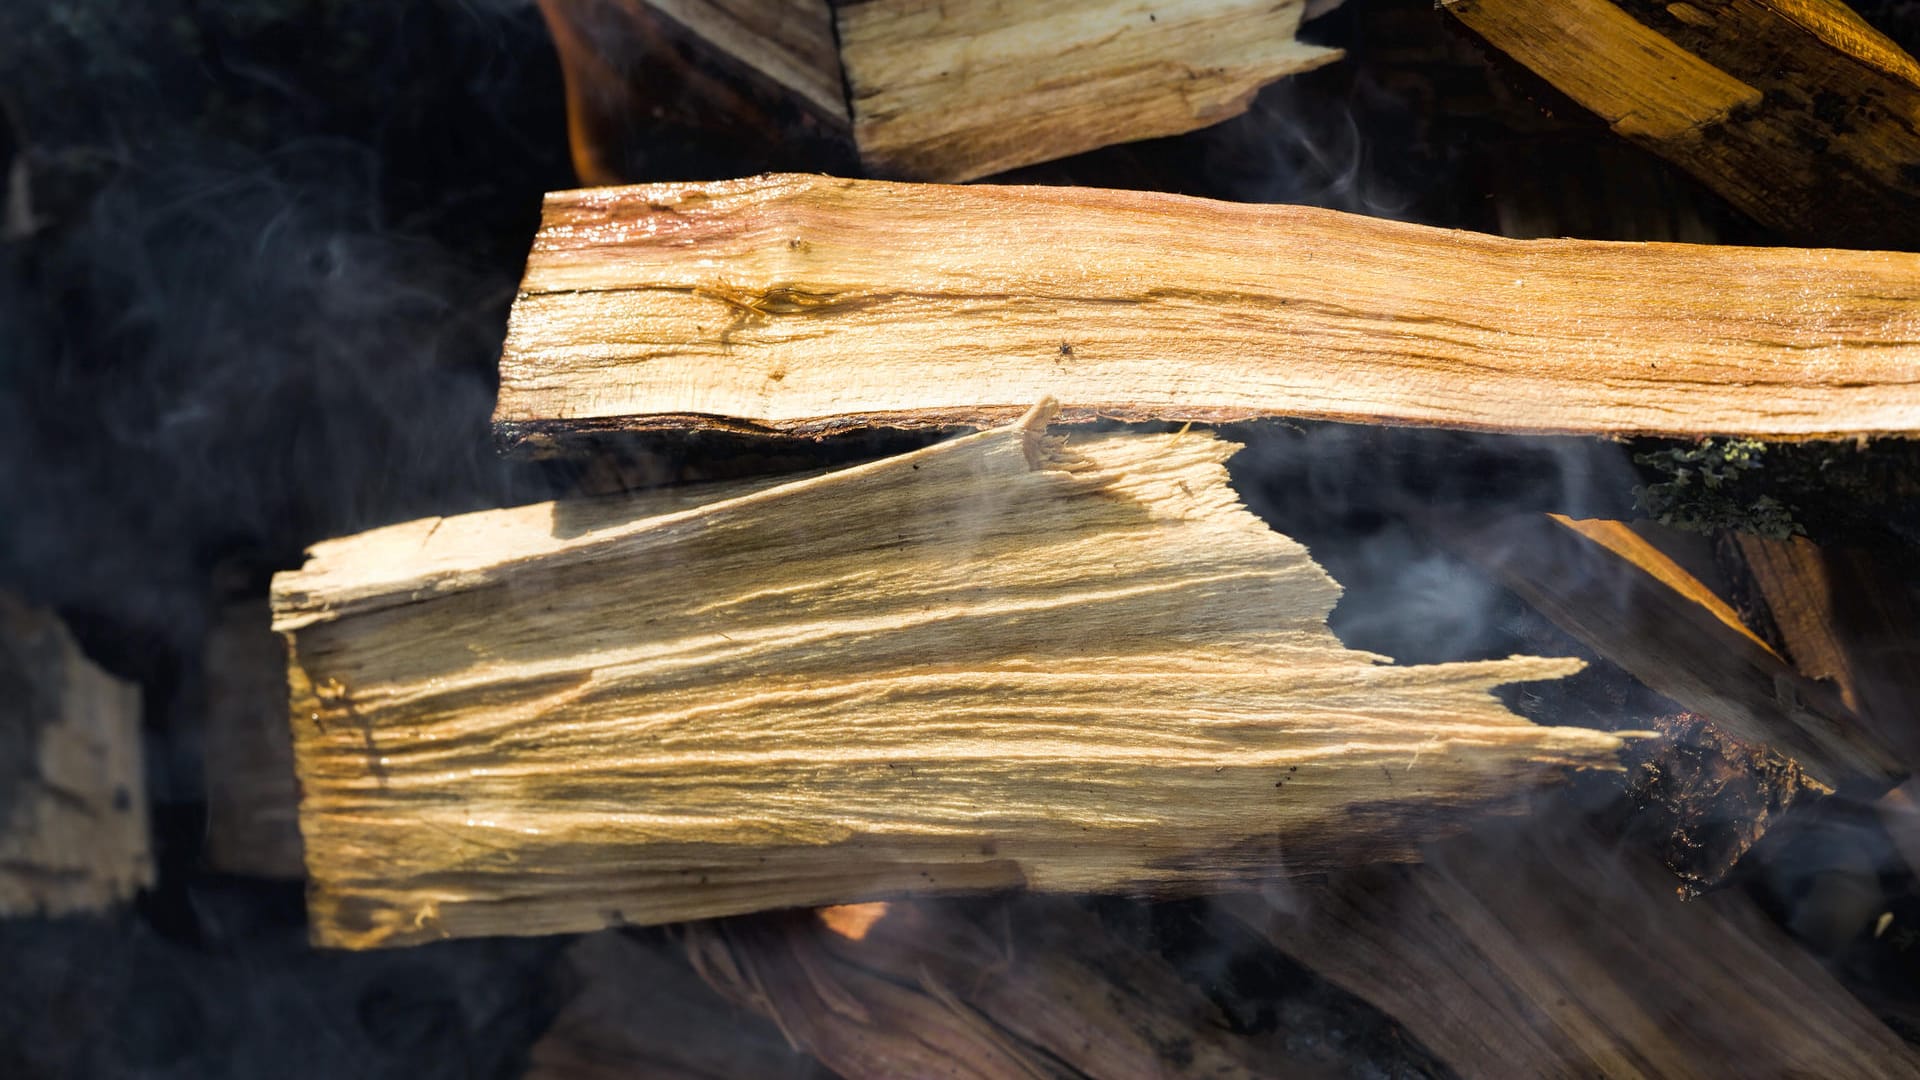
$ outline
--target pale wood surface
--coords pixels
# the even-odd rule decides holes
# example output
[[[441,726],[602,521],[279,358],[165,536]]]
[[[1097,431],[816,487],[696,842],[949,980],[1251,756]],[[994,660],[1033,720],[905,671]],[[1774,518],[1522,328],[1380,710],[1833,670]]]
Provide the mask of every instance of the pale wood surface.
[[[98,911],[127,900],[152,881],[140,724],[141,705],[138,687],[111,676],[87,659],[58,617],[0,592],[0,915],[63,914]]]
[[[1769,920],[1745,895],[1731,890],[1686,903],[1677,897],[1673,876],[1636,852],[1617,850],[1574,825],[1519,820],[1494,823],[1473,836],[1435,846],[1419,866],[1370,869],[1339,875],[1323,890],[1222,898],[1221,902],[1303,963],[1391,1015],[1463,1078],[1846,1077],[1911,1077],[1920,1071],[1920,1058]]]
[[[1304,552],[1240,507],[1221,464],[1236,446],[1203,433],[1106,435],[1062,443],[1042,434],[1038,412],[1024,422],[897,457],[665,514],[646,496],[583,509],[564,503],[403,525],[317,546],[305,570],[275,578],[276,625],[292,642],[293,719],[315,936],[328,945],[367,946],[463,935],[569,931],[932,891],[1028,885],[1039,890],[1199,889],[1252,873],[1295,873],[1408,853],[1419,839],[1570,766],[1614,767],[1620,737],[1588,729],[1538,727],[1502,709],[1488,688],[1577,671],[1577,661],[1532,658],[1401,668],[1343,647],[1324,624],[1340,589]]]
[[[940,181],[966,180],[1119,142],[1179,134],[1244,113],[1261,86],[1340,58],[1339,51],[1294,40],[1305,7],[1301,0],[1054,0],[1043,3],[1009,3],[1004,0],[841,0],[835,12],[857,143],[867,168],[884,175]]]
[[[1872,246],[1912,246],[1920,234],[1920,64],[1837,0],[1564,0],[1548,9],[1528,0],[1443,0],[1443,6],[1489,42],[1607,121],[1616,132],[1676,162],[1760,222],[1809,239]]]
[[[1519,241],[1298,207],[1229,204],[1162,194],[1063,188],[915,185],[780,175],[720,183],[654,185],[553,193],[511,321],[495,418],[505,434],[538,440],[589,431],[693,425],[818,434],[857,426],[979,424],[1011,419],[1044,394],[1064,402],[1067,417],[1218,420],[1286,416],[1538,432],[1677,435],[1731,432],[1774,438],[1920,432],[1920,254],[1554,240]]]

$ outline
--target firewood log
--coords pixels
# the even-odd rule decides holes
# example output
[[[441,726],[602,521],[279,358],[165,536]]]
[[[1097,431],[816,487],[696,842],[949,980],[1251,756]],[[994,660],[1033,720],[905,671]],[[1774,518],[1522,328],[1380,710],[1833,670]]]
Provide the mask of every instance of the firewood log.
[[[1837,0],[1697,0],[1685,4],[1644,0],[1578,0],[1545,8],[1525,0],[1443,0],[1442,5],[1489,43],[1607,121],[1616,132],[1683,167],[1756,220],[1811,242],[1908,247],[1920,238],[1920,64]]]
[[[0,768],[0,915],[67,914],[105,910],[152,882],[140,732],[139,689],[108,674],[85,657],[59,618],[0,592]]]
[[[899,895],[1022,885],[1050,891],[1195,891],[1250,874],[1297,873],[1407,853],[1418,840],[1571,766],[1616,768],[1617,734],[1531,724],[1500,707],[1489,687],[1571,674],[1578,662],[1532,658],[1401,668],[1342,646],[1324,624],[1340,589],[1299,546],[1245,511],[1225,481],[1232,444],[1201,432],[1051,439],[1038,411],[1020,424],[801,481],[672,506],[650,496],[535,506],[413,522],[317,546],[304,570],[275,578],[276,625],[290,641],[294,734],[315,934],[322,943],[360,948],[452,936],[572,931]]]
[[[511,321],[495,418],[506,437],[538,441],[607,430],[700,426],[815,434],[862,426],[984,424],[1009,420],[1044,394],[1060,399],[1069,418],[1224,420],[1284,416],[1536,432],[1693,435],[1726,431],[1779,439],[1920,432],[1920,255],[1556,240],[1519,241],[1297,207],[1228,204],[1162,194],[1062,188],[910,185],[804,176],[771,176],[721,183],[655,185],[551,194]]]
[[[898,902],[874,906],[848,932],[837,932],[816,913],[784,914],[690,925],[683,932],[696,965],[721,993],[775,1021],[794,1041],[848,1080],[905,1076],[998,1077],[1266,1077],[1283,1049],[1272,1039],[1230,1033],[1220,1011],[1158,956],[1114,934],[1067,898],[1023,897],[988,905]]]
[[[1437,531],[1455,551],[1483,567],[1556,624],[1654,690],[1747,741],[1770,745],[1791,757],[1819,783],[1877,797],[1907,775],[1912,766],[1829,685],[1804,676],[1744,625],[1734,611],[1690,574],[1622,522],[1530,514],[1480,526],[1444,526]]]
[[[1909,1077],[1920,1071],[1920,1059],[1740,893],[1721,892],[1688,903],[1658,865],[1558,820],[1494,822],[1475,835],[1435,846],[1419,866],[1374,868],[1338,875],[1326,888],[1281,897],[1239,896],[1220,901],[1295,958],[1394,1017],[1463,1078],[1769,1076]]]
[[[1301,0],[1055,0],[1042,4],[1012,4],[994,0],[848,0],[830,7],[826,0],[540,0],[566,74],[573,148],[582,181],[603,184],[621,175],[620,161],[643,140],[632,113],[674,108],[721,127],[716,114],[760,118],[762,131],[731,124],[733,134],[783,155],[768,137],[795,125],[809,136],[829,131],[854,150],[868,172],[904,178],[961,181],[1117,143],[1182,133],[1240,115],[1267,83],[1332,62],[1341,52],[1294,40],[1307,5]],[[679,68],[687,88],[677,96],[647,73],[664,65]]]
[[[1127,141],[1178,134],[1244,113],[1258,89],[1285,76],[1338,60],[1340,51],[1294,40],[1306,4],[1301,0],[1181,0],[1148,4],[1135,0],[1060,0],[1031,4],[968,0],[929,4],[913,0],[842,0],[835,12],[856,142],[869,173],[924,180],[961,181]]]

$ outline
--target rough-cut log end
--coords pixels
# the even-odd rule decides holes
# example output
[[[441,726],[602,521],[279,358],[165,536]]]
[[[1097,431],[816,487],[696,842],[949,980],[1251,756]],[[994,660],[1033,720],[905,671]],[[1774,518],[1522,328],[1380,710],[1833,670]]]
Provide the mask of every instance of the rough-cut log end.
[[[1060,400],[1063,418],[1217,421],[1279,416],[1550,433],[1689,436],[1727,432],[1777,439],[1920,433],[1920,255],[1557,240],[1518,241],[1298,207],[1231,204],[1164,194],[1065,188],[920,185],[777,174],[744,180],[561,192],[549,196],[503,354],[496,423],[524,434],[683,426],[815,435],[862,427],[1004,424],[1044,395]]]
[[[100,911],[128,899],[152,881],[140,736],[139,689],[106,673],[87,659],[59,619],[0,592],[0,768],[0,915],[65,914]]]
[[[1023,422],[894,458],[772,487],[734,488],[692,507],[643,496],[586,506],[559,503],[405,524],[318,546],[305,570],[275,579],[276,624],[292,643],[293,716],[317,939],[355,947],[478,934],[557,932],[959,889],[1195,891],[1228,880],[1410,855],[1414,844],[1569,767],[1615,768],[1620,735],[1531,724],[1500,707],[1491,686],[1568,675],[1579,661],[1535,658],[1404,668],[1343,647],[1324,623],[1340,589],[1297,545],[1245,511],[1225,481],[1232,444],[1203,433],[1057,438],[1042,434],[1044,407]]]

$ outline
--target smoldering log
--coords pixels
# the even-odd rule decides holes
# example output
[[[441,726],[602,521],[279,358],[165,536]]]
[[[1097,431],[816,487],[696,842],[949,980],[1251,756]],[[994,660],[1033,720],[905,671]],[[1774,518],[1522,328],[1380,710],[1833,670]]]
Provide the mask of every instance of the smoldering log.
[[[1198,891],[1250,876],[1307,872],[1412,853],[1413,845],[1572,767],[1616,768],[1619,734],[1533,725],[1500,707],[1489,687],[1571,674],[1579,663],[1538,657],[1406,668],[1343,647],[1324,623],[1340,589],[1303,550],[1241,507],[1222,464],[1236,446],[1203,432],[1050,438],[1040,410],[1022,423],[819,477],[666,505],[651,497],[543,505],[414,522],[318,546],[304,570],[275,578],[276,625],[290,641],[294,733],[314,935],[326,945],[364,947],[469,935],[559,932],[967,889]]]
[[[0,591],[0,915],[65,914],[100,911],[127,900],[153,880],[141,745],[141,704],[138,688],[107,673],[85,657],[60,618]]]
[[[1730,891],[1682,902],[1671,877],[1652,861],[1599,839],[1574,822],[1552,818],[1491,822],[1483,831],[1431,848],[1420,866],[1371,868],[1337,876],[1323,889],[1276,897],[1227,897],[1221,901],[1296,959],[1391,1015],[1463,1078],[1546,1077],[1677,1077],[1714,1074],[1903,1077],[1920,1070],[1920,1058],[1741,893]]]
[[[1797,0],[1789,4],[1718,0],[1667,4],[1652,0],[1580,0],[1544,9],[1525,0],[1443,0],[1442,6],[1496,48],[1605,120],[1614,131],[1677,164],[1761,223],[1815,243],[1909,247],[1920,239],[1920,179],[1920,63],[1838,0]]]
[[[916,185],[779,175],[717,183],[647,185],[551,194],[510,324],[495,420],[503,435],[535,447],[599,431],[699,427],[811,434],[874,426],[982,425],[1010,420],[1043,395],[1062,401],[1065,418],[1215,421],[1280,416],[1534,432],[1691,435],[1732,432],[1777,439],[1920,432],[1920,254],[1557,240],[1514,240],[1293,206],[1230,204],[1163,194],[1066,188]]]

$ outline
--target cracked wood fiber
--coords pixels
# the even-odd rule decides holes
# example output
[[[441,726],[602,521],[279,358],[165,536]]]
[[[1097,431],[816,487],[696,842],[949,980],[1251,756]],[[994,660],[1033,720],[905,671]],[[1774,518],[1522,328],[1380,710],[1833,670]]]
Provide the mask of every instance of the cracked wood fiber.
[[[1534,725],[1502,709],[1488,688],[1573,673],[1577,660],[1531,658],[1403,668],[1343,647],[1324,624],[1340,588],[1294,543],[1247,512],[1227,485],[1223,462],[1238,447],[1207,434],[1111,434],[1063,442],[1042,435],[1039,410],[1022,423],[809,479],[669,507],[646,495],[584,505],[559,503],[412,522],[316,546],[305,569],[275,578],[276,625],[290,640],[294,732],[315,937],[324,944],[362,948],[452,936],[562,932],[899,895],[1016,886],[1058,891],[1195,891],[1251,874],[1294,873],[1409,854],[1417,842],[1570,767],[1615,767],[1619,735]]]
[[[1606,121],[1615,132],[1676,163],[1761,223],[1810,240],[1859,246],[1914,246],[1920,238],[1920,63],[1836,0],[1567,0],[1547,7],[1524,0],[1441,0],[1444,7],[1485,40]]]
[[[841,0],[834,11],[856,139],[863,162],[872,172],[905,178],[958,182],[1117,143],[1184,133],[1243,113],[1261,86],[1340,58],[1340,51],[1293,40],[1306,6],[1301,0],[1055,0],[1044,3],[1008,3],[1003,0]]]
[[[495,418],[503,435],[541,445],[604,430],[713,426],[811,435],[864,426],[982,425],[1010,420],[1043,395],[1061,400],[1066,418],[1219,420],[1280,416],[1538,432],[1682,435],[1729,432],[1776,438],[1920,432],[1920,254],[1502,238],[1292,206],[1231,204],[1163,194],[1066,188],[915,185],[779,175],[716,183],[649,185],[551,194],[511,321]]]

